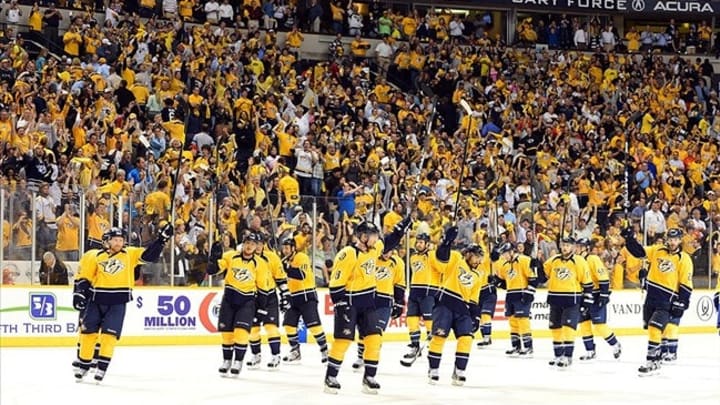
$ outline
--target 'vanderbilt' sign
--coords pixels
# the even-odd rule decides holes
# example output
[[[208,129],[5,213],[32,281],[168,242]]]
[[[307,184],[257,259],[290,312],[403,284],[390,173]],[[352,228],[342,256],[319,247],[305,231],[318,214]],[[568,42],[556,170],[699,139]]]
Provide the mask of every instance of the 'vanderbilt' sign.
[[[716,13],[716,7],[720,9],[720,3],[713,4],[713,2],[708,0],[696,0],[698,1],[686,0],[667,1],[659,0],[512,0],[513,5],[523,8],[560,8],[574,10],[579,10],[614,11],[628,13],[650,13],[654,12],[681,13],[712,14]]]

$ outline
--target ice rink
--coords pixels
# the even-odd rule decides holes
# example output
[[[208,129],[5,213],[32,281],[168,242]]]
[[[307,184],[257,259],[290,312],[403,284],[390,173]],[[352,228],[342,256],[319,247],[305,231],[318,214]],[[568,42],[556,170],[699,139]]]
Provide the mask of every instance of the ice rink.
[[[468,382],[464,387],[451,386],[450,381],[454,359],[454,341],[449,341],[445,348],[439,385],[429,386],[426,379],[427,361],[425,357],[419,359],[411,369],[400,366],[399,360],[406,349],[405,343],[388,343],[383,346],[378,379],[383,388],[376,397],[360,393],[361,373],[353,373],[350,366],[356,355],[354,345],[348,352],[339,379],[343,387],[337,396],[322,393],[324,367],[320,364],[318,348],[313,344],[302,345],[303,361],[301,365],[283,365],[280,370],[271,373],[264,366],[270,358],[268,346],[263,346],[263,367],[257,371],[244,368],[238,379],[220,378],[217,374],[221,353],[220,347],[206,346],[150,347],[118,347],[104,382],[97,386],[90,375],[84,383],[75,383],[70,364],[75,354],[74,348],[4,348],[0,350],[0,404],[5,405],[17,404],[90,403],[115,404],[227,404],[231,403],[258,404],[321,404],[325,403],[358,404],[443,404],[466,403],[499,404],[660,404],[678,402],[689,404],[720,404],[720,338],[716,335],[681,335],[678,364],[663,367],[659,376],[639,378],[635,372],[644,359],[646,339],[642,337],[621,337],[623,355],[619,361],[613,360],[609,347],[603,342],[598,342],[599,358],[592,363],[580,363],[576,358],[585,351],[579,338],[573,366],[568,371],[557,371],[546,365],[551,356],[551,342],[547,339],[536,339],[535,359],[512,359],[504,357],[509,341],[496,341],[490,349],[473,349],[467,374]]]

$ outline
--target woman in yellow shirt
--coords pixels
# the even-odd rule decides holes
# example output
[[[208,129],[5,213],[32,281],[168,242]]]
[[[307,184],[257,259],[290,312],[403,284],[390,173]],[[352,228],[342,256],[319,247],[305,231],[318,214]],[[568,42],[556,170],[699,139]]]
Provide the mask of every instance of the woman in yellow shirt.
[[[28,22],[31,31],[42,31],[42,23],[43,15],[41,11],[37,2],[33,6],[29,17]]]

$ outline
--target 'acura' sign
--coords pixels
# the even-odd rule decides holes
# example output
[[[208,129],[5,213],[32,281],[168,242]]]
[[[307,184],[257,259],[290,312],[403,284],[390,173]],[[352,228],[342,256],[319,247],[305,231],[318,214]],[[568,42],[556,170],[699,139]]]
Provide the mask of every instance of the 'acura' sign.
[[[654,12],[679,13],[712,14],[716,13],[715,7],[720,8],[720,3],[713,5],[712,1],[706,0],[699,0],[695,1],[687,0],[666,1],[660,0],[511,0],[513,4],[522,8],[555,8],[583,10],[609,11],[610,12],[614,11],[628,13],[650,13]]]

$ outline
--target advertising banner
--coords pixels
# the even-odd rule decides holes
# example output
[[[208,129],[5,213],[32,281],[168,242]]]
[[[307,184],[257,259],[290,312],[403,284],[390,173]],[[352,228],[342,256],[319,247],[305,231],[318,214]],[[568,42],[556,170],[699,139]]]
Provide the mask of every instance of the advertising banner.
[[[121,344],[202,344],[219,343],[219,335],[216,329],[222,290],[201,288],[158,288],[144,287],[135,289],[134,300],[128,303]],[[72,289],[68,287],[4,287],[0,289],[0,346],[40,346],[73,345],[77,338],[79,313],[72,308]],[[642,296],[640,291],[624,290],[613,293],[608,308],[608,324],[619,334],[644,334],[642,328]],[[713,290],[695,290],[691,302],[681,321],[681,332],[714,333],[717,316],[712,300]],[[539,289],[532,307],[531,322],[533,332],[537,337],[549,336],[548,325],[549,306],[545,303],[546,292]],[[493,333],[499,337],[505,337],[509,331],[509,325],[504,314],[504,294],[500,292],[493,323]],[[332,330],[333,320],[332,302],[326,290],[320,290],[319,311],[323,326],[328,333]],[[401,341],[407,339],[407,325],[404,315],[390,322],[385,337],[389,341]]]
[[[631,14],[664,13],[706,15],[710,16],[720,12],[720,3],[709,0],[509,0],[490,0],[481,2],[489,7],[514,7],[524,10],[535,10],[545,12],[569,11],[576,12],[597,12]]]

